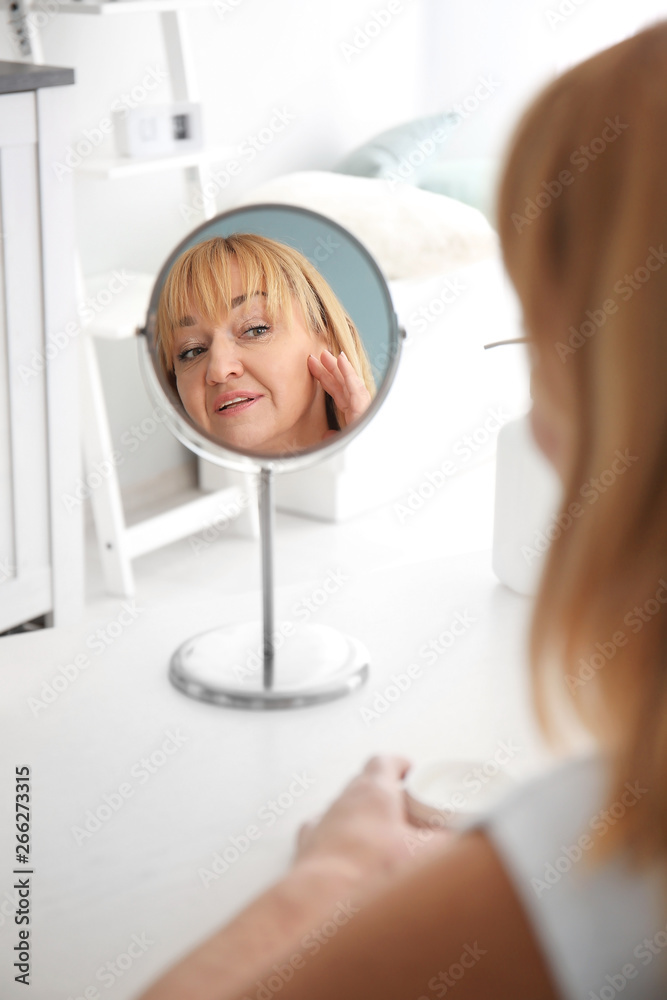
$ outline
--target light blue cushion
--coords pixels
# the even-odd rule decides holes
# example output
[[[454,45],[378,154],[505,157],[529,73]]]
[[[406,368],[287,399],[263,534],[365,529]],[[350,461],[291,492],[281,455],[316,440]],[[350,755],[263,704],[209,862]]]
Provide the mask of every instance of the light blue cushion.
[[[463,159],[434,159],[426,164],[420,172],[417,183],[421,188],[459,200],[482,211],[493,225],[495,217],[495,190],[499,163],[489,158]]]
[[[416,184],[425,165],[438,156],[451,132],[459,125],[462,119],[457,113],[447,112],[411,121],[381,133],[349,154],[332,169],[336,172],[365,177],[394,179]]]

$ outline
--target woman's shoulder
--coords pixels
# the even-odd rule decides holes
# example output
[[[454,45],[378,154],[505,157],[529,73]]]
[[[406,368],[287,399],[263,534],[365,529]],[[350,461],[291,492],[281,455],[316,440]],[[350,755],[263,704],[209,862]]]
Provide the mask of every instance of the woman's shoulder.
[[[566,838],[592,821],[607,800],[610,772],[608,764],[601,755],[590,753],[555,762],[545,767],[537,774],[519,783],[494,804],[471,821],[469,827],[482,826],[494,830],[494,836],[499,842],[520,843],[524,857],[542,854],[544,842]]]
[[[662,872],[655,866],[642,870],[631,865],[623,853],[602,861],[595,858],[595,846],[646,792],[640,782],[631,782],[610,802],[610,767],[602,756],[588,755],[563,762],[514,790],[476,823],[496,852],[527,915],[542,950],[564,997],[605,997],[622,982],[633,987],[626,997],[662,996],[667,978],[667,900]]]
[[[574,760],[517,789],[470,829],[437,842],[430,837],[421,858],[382,891],[362,904],[348,924],[339,928],[319,955],[307,964],[280,992],[288,1000],[382,997],[391,1000],[413,997],[434,1000],[455,990],[457,1000],[487,1000],[488,996],[529,1000],[610,1000],[621,992],[623,1000],[657,1000],[664,997],[665,972],[661,936],[667,955],[667,935],[662,917],[661,885],[648,875],[627,872],[621,860],[588,867],[586,849],[576,842],[583,825],[604,809],[607,772],[602,760]],[[558,877],[544,878],[546,866],[552,866]],[[549,891],[532,883],[533,878],[550,885]]]

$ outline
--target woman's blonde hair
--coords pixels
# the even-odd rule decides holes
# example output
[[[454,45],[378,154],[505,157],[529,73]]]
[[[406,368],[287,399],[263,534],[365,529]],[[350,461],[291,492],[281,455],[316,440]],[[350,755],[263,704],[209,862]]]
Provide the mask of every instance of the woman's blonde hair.
[[[264,293],[267,312],[272,322],[278,314],[290,318],[295,304],[309,328],[323,339],[323,346],[336,355],[343,351],[373,398],[376,391],[372,370],[362,342],[353,322],[325,280],[305,256],[292,247],[257,234],[236,234],[225,237],[215,237],[197,244],[184,252],[170,269],[160,296],[157,315],[156,346],[159,362],[170,384],[176,388],[172,357],[172,347],[175,330],[194,308],[206,322],[212,323],[230,311],[232,300],[230,261],[237,261],[245,294],[250,298],[257,293]],[[328,395],[328,406],[332,408],[339,427],[344,427],[344,418]]]
[[[610,753],[614,768],[610,802],[627,802],[626,782],[639,790],[636,805],[616,810],[600,851],[626,845],[637,859],[663,855],[667,849],[667,417],[667,193],[667,23],[660,23],[573,68],[548,87],[526,112],[515,134],[499,192],[499,228],[506,266],[521,299],[526,329],[548,382],[558,385],[576,433],[560,511],[560,529],[548,552],[533,614],[530,646],[536,704],[546,730],[555,735],[556,688],[570,697],[583,721]]]

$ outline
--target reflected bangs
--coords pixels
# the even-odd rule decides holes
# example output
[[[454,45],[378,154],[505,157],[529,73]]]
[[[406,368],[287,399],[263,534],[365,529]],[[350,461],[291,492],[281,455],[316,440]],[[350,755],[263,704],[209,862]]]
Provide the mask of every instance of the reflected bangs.
[[[227,316],[233,308],[231,266],[232,260],[238,264],[243,291],[249,300],[259,293],[264,296],[263,306],[270,321],[274,322],[278,315],[292,316],[292,295],[299,297],[289,277],[270,254],[261,246],[248,244],[246,236],[209,239],[186,251],[171,269],[162,291],[158,308],[157,338],[163,364],[168,371],[172,366],[171,353],[176,330],[188,325],[195,312],[208,324],[219,322],[221,317]]]

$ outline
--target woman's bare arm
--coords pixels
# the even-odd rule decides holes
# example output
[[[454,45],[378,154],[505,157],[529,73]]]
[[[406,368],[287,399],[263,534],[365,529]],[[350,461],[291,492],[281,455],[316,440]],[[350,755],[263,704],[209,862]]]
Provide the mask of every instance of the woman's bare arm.
[[[547,970],[515,893],[491,845],[481,833],[456,837],[433,835],[414,859],[406,848],[407,836],[414,843],[415,828],[406,819],[400,780],[408,762],[386,757],[373,759],[332,806],[321,822],[303,830],[296,865],[276,884],[176,966],[142,996],[140,1000],[263,1000],[280,992],[281,1000],[363,1000],[433,1000],[447,995],[455,984],[457,1000],[503,1000],[557,1000]]]
[[[402,867],[413,861],[405,845],[406,834],[415,833],[405,814],[401,781],[410,763],[398,757],[380,757],[370,760],[362,772],[351,781],[320,822],[305,824],[301,831],[295,864],[283,878],[167,973],[143,995],[139,1000],[213,1000],[235,996],[238,988],[247,984],[284,956],[308,950],[310,939],[327,920],[342,919],[340,911],[358,906],[359,901],[391,881]]]
[[[434,1000],[451,995],[456,1000],[556,1000],[559,996],[523,909],[491,844],[482,833],[470,833],[430,856],[427,863],[406,871],[393,884],[367,903],[314,954],[304,954],[304,964],[280,989],[280,1000]],[[267,970],[235,995],[233,1000],[258,1000],[275,994],[278,983]],[[228,998],[224,989],[217,997]]]
[[[346,906],[359,879],[344,867],[314,862],[296,866],[287,875],[248,906],[235,918],[187,956],[142,995],[140,1000],[224,1000],[235,996],[275,962],[289,958],[301,949],[304,936],[324,922],[340,903]]]

